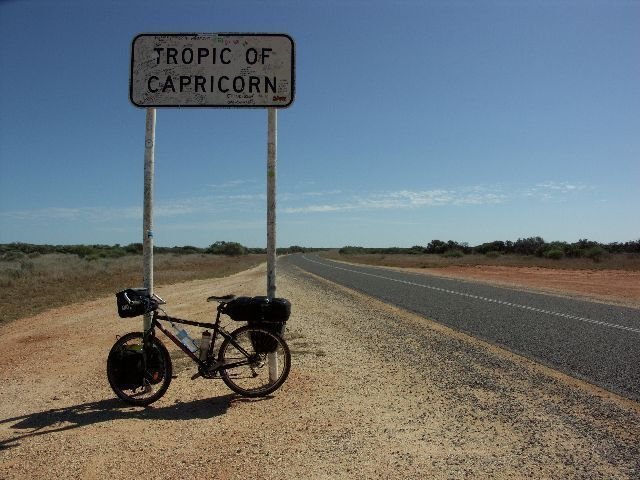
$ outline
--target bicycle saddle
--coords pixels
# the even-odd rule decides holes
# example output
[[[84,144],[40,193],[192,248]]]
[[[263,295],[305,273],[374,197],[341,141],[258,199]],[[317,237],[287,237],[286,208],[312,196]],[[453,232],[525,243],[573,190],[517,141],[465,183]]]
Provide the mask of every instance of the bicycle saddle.
[[[217,301],[220,302],[228,302],[236,298],[236,295],[232,294],[227,294],[229,295],[219,296],[211,296],[207,298],[207,302]]]

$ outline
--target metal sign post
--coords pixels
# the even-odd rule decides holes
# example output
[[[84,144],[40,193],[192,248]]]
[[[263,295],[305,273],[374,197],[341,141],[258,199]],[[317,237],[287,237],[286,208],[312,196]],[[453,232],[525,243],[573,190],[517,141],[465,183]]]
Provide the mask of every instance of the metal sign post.
[[[156,112],[155,108],[147,108],[146,115],[145,147],[144,164],[144,191],[143,214],[143,270],[144,272],[143,285],[148,291],[150,295],[153,294],[153,188],[154,166]],[[144,331],[147,331],[151,325],[151,313],[144,314]]]
[[[268,133],[267,156],[267,295],[269,299],[275,298],[276,290],[276,174],[277,152],[277,111],[273,108],[268,108]],[[278,377],[278,358],[276,352],[268,354],[269,377],[271,381],[275,381]]]
[[[268,133],[267,156],[267,295],[270,299],[275,297],[276,291],[276,184],[277,141],[277,111],[272,108],[268,108]]]

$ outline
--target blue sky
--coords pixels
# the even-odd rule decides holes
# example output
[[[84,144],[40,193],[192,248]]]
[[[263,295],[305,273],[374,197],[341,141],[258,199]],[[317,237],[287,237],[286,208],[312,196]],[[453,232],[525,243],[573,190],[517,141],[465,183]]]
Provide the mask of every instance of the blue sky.
[[[278,112],[278,245],[283,246],[425,246],[432,238],[476,244],[539,235],[549,241],[587,238],[604,242],[639,239],[640,161],[640,1],[473,1],[295,1],[109,1],[0,1],[0,244],[14,241],[61,244],[91,243],[124,244],[142,241],[142,204],[145,110],[132,106],[128,97],[131,40],[141,32],[275,32],[291,34],[296,44],[296,100],[290,108]],[[154,236],[156,245],[208,245],[218,240],[237,241],[249,246],[266,245],[266,111],[261,109],[157,109]]]

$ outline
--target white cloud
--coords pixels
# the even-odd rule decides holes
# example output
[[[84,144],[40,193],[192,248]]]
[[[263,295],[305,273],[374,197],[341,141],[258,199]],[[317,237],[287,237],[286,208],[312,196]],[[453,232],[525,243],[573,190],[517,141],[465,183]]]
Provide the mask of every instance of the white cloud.
[[[39,221],[50,219],[53,220],[66,220],[75,221],[79,220],[106,221],[121,219],[142,218],[142,208],[138,207],[124,207],[120,208],[106,207],[84,207],[70,208],[50,207],[50,208],[16,211],[0,212],[0,216],[6,218],[16,220]]]
[[[243,185],[251,184],[255,184],[258,182],[254,179],[237,179],[233,180],[229,180],[224,182],[220,184],[209,184],[205,186],[212,189],[224,189],[235,188],[239,187]]]
[[[353,206],[349,205],[309,205],[311,206],[299,207],[290,207],[282,209],[282,213],[309,213],[328,212],[332,212],[344,210],[348,210],[354,208]]]
[[[121,207],[95,206],[83,206],[70,208],[58,207],[50,207],[37,209],[0,212],[0,218],[6,218],[11,220],[32,221],[52,220],[69,221],[89,221],[98,223],[131,219],[142,219],[143,206],[125,206]],[[222,195],[193,197],[156,202],[153,208],[155,217],[159,218],[174,217],[202,213],[215,213],[246,208],[253,208],[266,202],[266,194],[246,194],[242,193]]]
[[[342,193],[342,191],[341,190],[333,189],[335,190],[323,191],[315,191],[305,192],[300,195],[304,196],[308,196],[315,197],[320,196],[337,195]]]
[[[320,191],[295,192],[289,191],[278,192],[277,195],[279,201],[298,201],[305,198],[312,197],[320,197],[335,196],[344,193],[340,190],[334,190]]]
[[[494,204],[503,202],[507,196],[501,192],[490,190],[484,187],[472,187],[456,190],[439,189],[422,191],[404,190],[385,192],[377,192],[364,195],[353,196],[350,200],[331,204],[309,205],[284,208],[282,213],[312,213],[357,210],[395,209],[414,208],[427,206],[434,207],[452,205],[471,205]]]
[[[503,203],[523,196],[532,199],[548,200],[563,197],[594,188],[578,183],[548,181],[519,191],[502,186],[474,186],[451,189],[414,190],[406,189],[391,191],[360,193],[349,193],[338,189],[322,191],[316,190],[305,192],[285,192],[278,195],[279,211],[285,214],[319,213],[454,206],[494,205]],[[176,218],[197,214],[216,214],[265,208],[266,197],[265,193],[236,193],[228,192],[227,194],[203,196],[170,200],[157,203],[154,207],[154,216],[158,218]],[[13,220],[32,221],[39,221],[48,219],[66,221],[88,221],[96,223],[106,223],[121,220],[142,219],[142,206],[126,206],[124,207],[86,207],[64,208],[54,207],[30,210],[0,212],[0,217]],[[238,185],[245,181],[238,180],[228,182],[229,186]],[[320,198],[324,199],[323,203],[306,203]]]
[[[525,189],[523,193],[524,196],[538,198],[542,200],[552,200],[560,198],[564,198],[568,195],[572,195],[583,191],[592,190],[593,187],[578,183],[549,181],[547,182],[539,183],[532,187]]]

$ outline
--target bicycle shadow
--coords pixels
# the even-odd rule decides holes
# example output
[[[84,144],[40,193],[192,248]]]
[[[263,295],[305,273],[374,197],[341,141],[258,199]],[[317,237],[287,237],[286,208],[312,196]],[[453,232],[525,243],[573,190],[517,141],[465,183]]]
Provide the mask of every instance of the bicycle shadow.
[[[250,399],[238,397],[234,394],[229,394],[218,397],[197,400],[190,402],[181,402],[162,407],[135,407],[125,404],[121,400],[114,398],[57,409],[52,409],[7,419],[0,421],[0,425],[16,422],[8,428],[16,430],[14,438],[0,439],[0,451],[17,446],[22,439],[78,428],[109,421],[128,419],[163,420],[182,420],[209,419],[225,414],[232,403],[239,402],[267,400],[272,397],[263,397],[259,399]],[[26,432],[19,435],[17,431]]]

